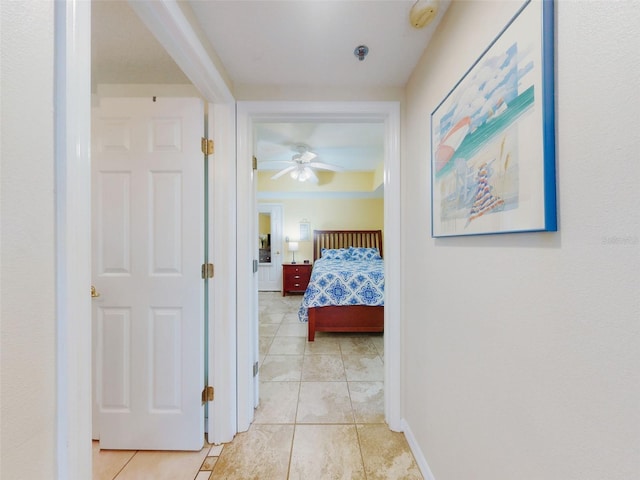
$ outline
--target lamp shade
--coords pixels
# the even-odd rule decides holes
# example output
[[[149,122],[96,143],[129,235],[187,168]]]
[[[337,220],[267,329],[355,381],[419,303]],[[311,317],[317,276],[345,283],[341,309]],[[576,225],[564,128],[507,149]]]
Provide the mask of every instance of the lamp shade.
[[[298,251],[299,250],[299,246],[298,242],[289,242],[288,246],[288,250],[292,252]]]

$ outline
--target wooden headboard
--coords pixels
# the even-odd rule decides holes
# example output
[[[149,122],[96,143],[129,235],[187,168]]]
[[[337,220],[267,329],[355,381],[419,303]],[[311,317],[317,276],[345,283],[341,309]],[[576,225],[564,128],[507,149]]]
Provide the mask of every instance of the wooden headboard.
[[[381,257],[383,256],[382,239],[382,230],[314,230],[313,237],[314,261],[320,257],[323,248],[335,249],[352,247],[359,247],[378,248]]]

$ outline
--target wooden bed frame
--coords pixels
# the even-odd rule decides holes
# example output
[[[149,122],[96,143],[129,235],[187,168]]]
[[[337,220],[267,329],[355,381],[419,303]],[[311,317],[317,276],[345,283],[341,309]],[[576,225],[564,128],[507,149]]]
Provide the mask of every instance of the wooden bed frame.
[[[316,331],[330,332],[384,332],[384,306],[353,305],[351,306],[329,306],[308,308],[308,338],[310,342],[314,341]],[[314,230],[313,235],[314,261],[320,258],[322,249],[327,248],[335,249],[352,247],[359,247],[378,248],[381,256],[383,255],[382,240],[382,230]]]

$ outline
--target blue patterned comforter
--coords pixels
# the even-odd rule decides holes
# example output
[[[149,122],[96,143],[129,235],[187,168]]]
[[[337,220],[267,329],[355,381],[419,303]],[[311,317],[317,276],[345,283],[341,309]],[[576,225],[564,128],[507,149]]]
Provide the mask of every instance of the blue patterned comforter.
[[[311,278],[303,298],[298,314],[300,321],[308,322],[308,308],[335,305],[359,305],[380,306],[384,305],[384,263],[381,258],[373,259],[360,259],[356,260],[332,259],[320,258],[314,263]]]

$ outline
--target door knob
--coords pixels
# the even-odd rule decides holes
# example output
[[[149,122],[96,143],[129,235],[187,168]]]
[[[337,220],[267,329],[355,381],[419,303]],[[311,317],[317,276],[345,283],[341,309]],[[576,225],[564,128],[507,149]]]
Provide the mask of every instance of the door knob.
[[[91,297],[94,298],[100,297],[100,293],[97,292],[95,286],[92,285],[91,288]]]

